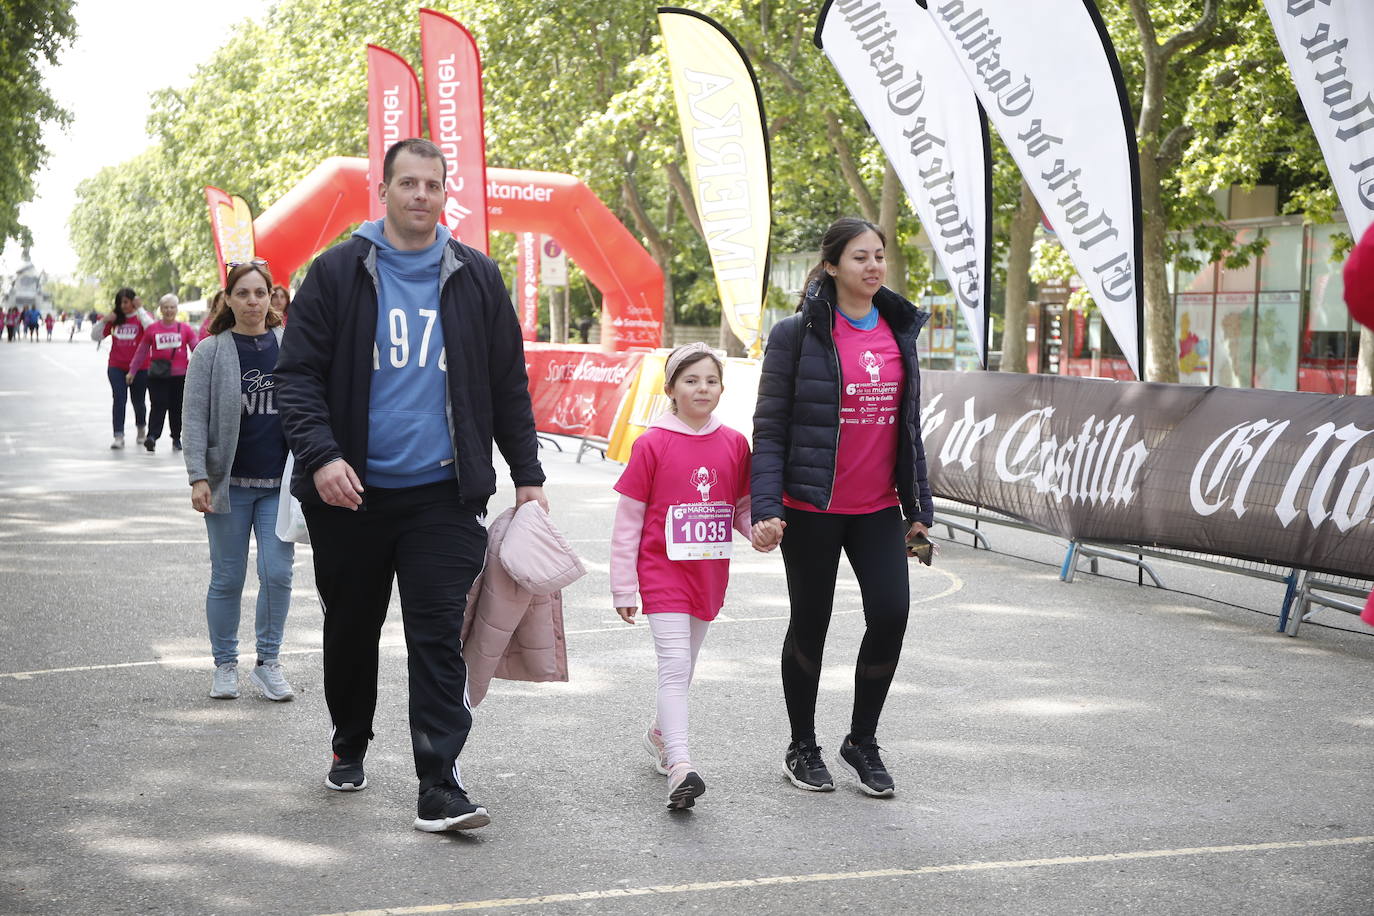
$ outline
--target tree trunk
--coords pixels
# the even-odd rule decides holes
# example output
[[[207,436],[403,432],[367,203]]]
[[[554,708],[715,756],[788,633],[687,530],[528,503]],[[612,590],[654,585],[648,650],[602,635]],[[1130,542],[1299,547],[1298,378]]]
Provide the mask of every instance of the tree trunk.
[[[1360,395],[1374,395],[1374,328],[1365,327],[1361,330],[1355,394]]]
[[[556,298],[561,300],[559,307],[562,313],[563,326],[566,330],[567,336],[570,343],[573,339],[573,327],[571,321],[570,295],[567,287],[562,287],[562,295],[558,297],[558,289],[554,288],[553,293]]]
[[[725,352],[728,357],[742,357],[746,355],[743,345],[733,332],[723,311],[722,310],[718,347]]]
[[[885,250],[888,270],[886,286],[905,297],[908,289],[908,261],[900,240],[897,236],[897,224],[903,192],[896,171],[889,160],[885,167],[881,191],[878,225],[888,241]]]
[[[670,243],[648,216],[633,175],[627,172],[622,184],[622,196],[639,233],[646,239],[651,254],[664,276],[664,298],[660,344],[672,347],[675,311],[675,304],[671,272],[672,248]]]
[[[1004,304],[1004,327],[1000,371],[1028,373],[1026,328],[1027,324],[1029,289],[1029,271],[1035,229],[1040,220],[1041,209],[1028,184],[1022,180],[1019,207],[1011,220]]]
[[[1143,217],[1143,263],[1139,266],[1143,273],[1145,300],[1145,328],[1141,330],[1145,337],[1145,361],[1143,380],[1175,383],[1179,381],[1174,304],[1168,290],[1166,252],[1167,230],[1163,208],[1159,173],[1153,141],[1142,143],[1140,153]]]
[[[879,223],[879,207],[863,180],[856,163],[851,149],[843,134],[843,129],[837,116],[832,111],[825,111],[827,136],[835,150],[841,172],[856,200],[862,217],[873,223]]]
[[[552,343],[563,343],[567,341],[567,334],[568,330],[564,322],[562,310],[557,302],[556,291],[550,287],[548,304],[549,326],[549,338]]]
[[[1219,0],[1205,0],[1202,12],[1194,23],[1160,44],[1147,0],[1127,0],[1141,40],[1144,76],[1138,111],[1137,130],[1143,215],[1143,263],[1136,266],[1143,274],[1145,301],[1145,364],[1142,368],[1145,381],[1178,382],[1178,364],[1173,301],[1168,292],[1166,260],[1167,225],[1162,203],[1163,172],[1176,166],[1178,153],[1170,141],[1181,142],[1183,135],[1174,131],[1166,142],[1160,139],[1164,110],[1164,99],[1169,67],[1175,56],[1206,40],[1216,31],[1219,20]]]

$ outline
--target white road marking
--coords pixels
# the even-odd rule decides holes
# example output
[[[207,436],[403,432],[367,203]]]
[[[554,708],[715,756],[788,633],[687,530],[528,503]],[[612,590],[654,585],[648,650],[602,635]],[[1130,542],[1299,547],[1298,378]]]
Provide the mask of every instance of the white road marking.
[[[62,371],[70,375],[78,376],[82,374],[76,370],[59,362],[46,354],[40,354],[45,361]]]
[[[0,673],[0,679],[27,680],[40,675],[111,670],[144,667],[159,665],[184,667],[197,665],[205,661],[204,655],[117,663]],[[912,604],[927,603],[947,596],[963,588],[964,584],[961,578],[946,570],[938,571],[950,580],[950,585],[938,594],[912,599]],[[612,632],[635,632],[636,628],[622,623],[616,626],[565,631],[565,636],[585,635]],[[718,617],[716,622],[724,624],[736,624],[788,620],[788,615],[754,617]],[[299,655],[321,653],[323,648],[283,650],[280,655]],[[402,641],[380,643],[382,649],[404,646]],[[861,611],[836,611],[834,616],[857,614]],[[310,596],[302,595],[300,599],[305,600]],[[120,544],[133,543],[120,540]]]
[[[930,875],[1091,864],[1167,858],[1178,858],[1258,852],[1374,844],[1374,836],[1354,837],[1136,851],[1090,855],[1000,861],[957,863],[906,869],[883,869],[798,875],[767,876],[758,878],[586,891],[517,898],[507,898],[347,912],[330,916],[410,916],[414,914],[442,913],[611,899],[667,894],[684,894],[721,890],[762,888],[774,886],[888,878],[903,878]]]

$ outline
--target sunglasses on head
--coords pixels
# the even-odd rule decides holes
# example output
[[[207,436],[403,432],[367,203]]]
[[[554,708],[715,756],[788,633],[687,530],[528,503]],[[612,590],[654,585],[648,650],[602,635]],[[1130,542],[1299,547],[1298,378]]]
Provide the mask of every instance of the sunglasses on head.
[[[226,268],[232,269],[244,266],[249,266],[262,267],[268,264],[267,259],[255,258],[248,261],[234,261],[226,262]]]

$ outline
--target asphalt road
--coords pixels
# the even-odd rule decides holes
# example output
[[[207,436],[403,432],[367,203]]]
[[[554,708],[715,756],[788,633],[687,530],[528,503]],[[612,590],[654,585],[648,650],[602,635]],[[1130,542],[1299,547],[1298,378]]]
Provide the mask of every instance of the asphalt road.
[[[133,448],[111,453],[104,354],[60,334],[56,343],[0,345],[0,913],[294,913],[499,911],[631,914],[709,912],[1367,914],[1374,911],[1373,631],[1334,611],[1294,639],[1273,633],[1278,589],[1246,578],[1162,564],[1168,592],[1085,574],[1069,586],[1055,578],[1064,545],[1044,536],[993,528],[993,553],[946,542],[933,570],[916,569],[905,651],[879,735],[899,789],[894,800],[870,800],[842,777],[834,794],[801,793],[780,776],[787,734],[777,668],[788,607],[780,558],[739,548],[728,604],[706,643],[693,692],[692,752],[709,788],[692,812],[671,815],[638,741],[652,710],[654,666],[646,625],[624,626],[610,607],[606,566],[617,466],[545,451],[555,519],[584,557],[590,574],[564,592],[572,680],[556,686],[498,682],[479,709],[463,768],[475,798],[490,807],[493,825],[466,836],[414,832],[415,785],[405,720],[406,680],[398,604],[384,630],[380,704],[366,792],[340,795],[321,786],[330,755],[320,667],[321,621],[307,548],[300,549],[282,662],[299,698],[274,705],[247,685],[238,701],[212,701],[203,605],[209,554],[178,455]],[[830,755],[845,732],[861,624],[856,587],[844,565],[817,718]],[[252,664],[252,581],[241,631],[243,664]],[[491,505],[509,504],[508,485]]]

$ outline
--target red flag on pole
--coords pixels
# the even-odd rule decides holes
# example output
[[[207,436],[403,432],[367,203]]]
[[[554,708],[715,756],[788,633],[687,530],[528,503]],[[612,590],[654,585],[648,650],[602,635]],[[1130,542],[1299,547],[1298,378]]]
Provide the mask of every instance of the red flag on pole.
[[[400,140],[421,136],[421,98],[418,81],[414,72],[403,58],[386,49],[373,45],[367,45],[368,73],[369,219],[378,219],[384,215],[384,208],[377,196],[377,187],[382,182],[384,157],[388,149]]]
[[[226,282],[228,262],[247,262],[255,257],[255,239],[252,215],[245,200],[212,186],[205,186],[204,190],[209,211],[221,286]]]
[[[448,16],[430,9],[421,9],[420,13],[422,53],[430,138],[442,151],[447,162],[448,172],[443,222],[461,241],[484,252],[489,252],[482,78],[480,55],[475,41],[465,27]]]

